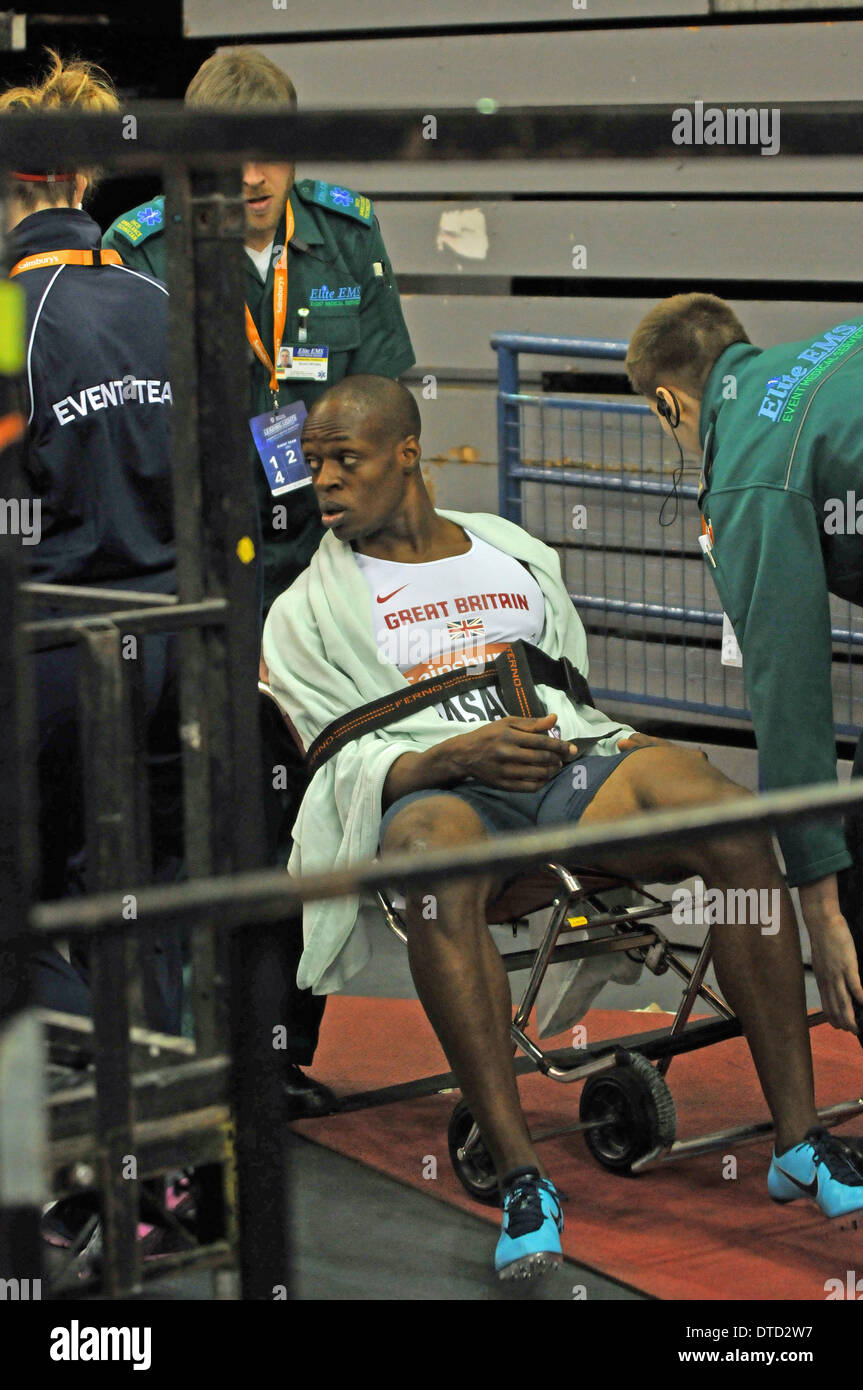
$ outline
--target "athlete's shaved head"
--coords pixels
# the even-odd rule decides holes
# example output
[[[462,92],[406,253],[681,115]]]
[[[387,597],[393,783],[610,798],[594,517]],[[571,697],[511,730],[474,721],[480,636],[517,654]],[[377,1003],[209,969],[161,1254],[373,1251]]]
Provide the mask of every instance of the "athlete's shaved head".
[[[310,409],[303,432],[323,423],[324,417],[331,421],[337,416],[344,418],[355,432],[382,442],[393,443],[412,436],[419,440],[421,428],[421,417],[416,403],[410,392],[398,382],[383,376],[362,374],[347,377],[329,389]]]
[[[323,523],[340,540],[352,542],[400,527],[406,510],[433,512],[420,467],[420,414],[411,393],[391,378],[374,375],[356,375],[345,378],[322,395],[312,406],[303,425],[301,443],[321,510]]]

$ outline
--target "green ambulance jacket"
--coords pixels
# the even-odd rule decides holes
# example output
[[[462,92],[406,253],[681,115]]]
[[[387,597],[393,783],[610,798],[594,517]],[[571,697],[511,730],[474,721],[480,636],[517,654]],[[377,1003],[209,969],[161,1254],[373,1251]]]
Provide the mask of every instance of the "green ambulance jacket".
[[[757,741],[762,784],[768,791],[837,780],[831,671],[831,626],[828,593],[863,604],[863,506],[857,523],[855,492],[863,499],[863,320],[855,318],[813,339],[763,350],[742,342],[728,347],[713,366],[702,401],[699,426],[703,449],[701,513],[712,529],[713,549],[705,558],[743,653],[743,673]],[[806,884],[848,866],[851,861],[838,817],[783,828],[779,833],[790,885]]]
[[[395,378],[414,364],[414,354],[402,312],[397,286],[370,199],[319,180],[298,180],[288,195],[296,223],[288,254],[288,306],[282,345],[297,343],[298,309],[310,310],[305,319],[308,344],[329,346],[328,381],[280,381],[279,405],[302,400],[307,408],[329,387],[349,374],[370,373]],[[250,434],[250,452],[262,529],[264,609],[305,569],[324,533],[311,484],[273,498]],[[165,281],[167,272],[163,197],[157,197],[115,220],[104,236],[103,245],[117,250],[126,265]],[[264,283],[250,257],[246,256],[246,300],[268,353],[273,351],[273,264]],[[273,400],[267,371],[248,347],[250,417],[272,410]],[[276,230],[273,254],[284,239]]]

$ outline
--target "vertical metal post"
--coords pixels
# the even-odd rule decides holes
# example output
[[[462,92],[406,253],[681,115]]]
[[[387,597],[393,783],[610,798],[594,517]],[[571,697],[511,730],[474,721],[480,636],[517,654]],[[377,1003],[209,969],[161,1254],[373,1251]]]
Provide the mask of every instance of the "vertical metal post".
[[[0,1121],[0,1279],[41,1280],[40,1216],[46,1196],[44,1078],[41,1030],[31,1003],[31,943],[27,933],[28,912],[35,885],[37,857],[35,838],[35,749],[31,668],[24,657],[20,635],[24,602],[17,589],[22,573],[21,538],[5,528],[0,537],[0,709],[0,1009],[0,1088],[4,1094]],[[21,372],[24,366],[25,310],[22,289],[0,278],[0,491],[6,499],[24,496],[21,449],[26,428]],[[6,274],[3,237],[6,224],[4,199],[0,195],[0,277]]]
[[[232,758],[220,757],[221,749],[210,747],[210,769],[213,791],[213,850],[216,864],[237,869],[258,866],[264,861],[263,797],[255,769],[260,766],[257,675],[260,645],[256,556],[259,529],[251,468],[244,321],[244,270],[241,251],[245,210],[236,175],[197,176],[193,211],[196,319],[200,397],[199,435],[202,484],[203,551],[208,596],[228,599],[226,624],[209,630],[207,685],[214,678],[227,698],[209,704],[211,713],[224,715],[224,727],[213,724],[214,737],[234,753]]]
[[[498,343],[493,340],[498,359],[498,395],[497,400],[498,446],[499,515],[517,524],[522,524],[522,482],[511,477],[512,463],[520,461],[519,424],[519,413],[517,405],[504,399],[508,395],[518,394],[519,388],[519,375],[518,352]]]
[[[84,628],[79,646],[79,695],[86,802],[87,881],[90,892],[116,887],[118,918],[129,911],[130,933],[105,935],[91,942],[90,959],[96,1076],[96,1146],[104,1235],[103,1292],[114,1298],[138,1286],[136,1238],[139,1195],[133,1145],[134,1101],[131,1081],[132,1057],[129,1030],[133,1015],[140,1007],[139,941],[135,928],[134,903],[123,890],[141,881],[136,841],[138,788],[131,704],[124,682],[123,634],[111,623]]]
[[[206,592],[200,449],[198,429],[199,393],[191,182],[187,166],[174,163],[165,172],[167,280],[169,292],[170,376],[174,385],[171,436],[174,523],[177,542],[177,582],[180,603],[200,602]],[[210,830],[212,798],[210,755],[212,740],[210,713],[213,706],[208,665],[209,640],[205,631],[195,626],[179,633],[181,730],[183,757],[184,854],[187,873],[191,878],[207,876],[215,870]],[[209,924],[198,924],[190,930],[191,990],[197,1051],[202,1056],[212,1056],[224,1049],[224,1019],[217,1025],[217,944]]]
[[[242,247],[245,213],[236,172],[194,177],[192,207],[198,377],[201,389],[199,432],[202,488],[203,548],[208,596],[224,596],[229,603],[226,625],[209,630],[206,646],[213,857],[216,868],[239,870],[261,866],[265,859],[257,680],[260,639],[257,576],[252,560],[259,536],[248,432],[248,383],[243,327],[244,273]],[[246,1299],[272,1299],[274,1287],[289,1282],[285,1156],[279,1139],[281,1102],[278,1055],[265,1031],[260,1002],[262,960],[256,944],[237,930],[230,939],[231,1039],[233,1107],[235,1113],[242,1297]]]

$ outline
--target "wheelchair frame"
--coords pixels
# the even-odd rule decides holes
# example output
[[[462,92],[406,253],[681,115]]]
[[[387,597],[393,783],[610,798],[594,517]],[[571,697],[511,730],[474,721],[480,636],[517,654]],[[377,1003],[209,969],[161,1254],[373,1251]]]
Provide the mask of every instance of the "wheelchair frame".
[[[551,906],[552,913],[538,948],[500,953],[508,974],[529,967],[530,973],[521,998],[516,1005],[510,1031],[519,1074],[535,1069],[559,1083],[584,1082],[578,1122],[532,1134],[532,1142],[584,1131],[588,1149],[601,1167],[630,1176],[662,1163],[763,1139],[774,1130],[771,1121],[724,1129],[692,1139],[677,1139],[674,1103],[665,1079],[674,1057],[743,1034],[738,1018],[704,979],[712,955],[709,933],[690,968],[649,917],[666,915],[673,905],[630,881],[580,872],[549,861],[542,870],[558,881],[552,897],[529,911]],[[683,981],[683,994],[669,1029],[600,1041],[585,1047],[545,1051],[527,1035],[526,1026],[549,965],[625,950],[658,976],[670,969]],[[457,1175],[470,1194],[482,1201],[497,1200],[497,1181],[479,1130],[463,1100],[456,1105],[449,1127],[450,1155]],[[458,1089],[455,1077],[451,1073],[341,1098],[332,1114]],[[820,1122],[829,1128],[863,1111],[863,1097],[819,1110]],[[400,912],[385,893],[376,894],[388,926],[405,945],[408,937]],[[625,886],[634,889],[644,902],[635,906],[607,906],[602,893]],[[692,1009],[700,997],[718,1017],[691,1021]],[[599,914],[589,920],[580,915],[571,926],[568,920],[577,904],[586,902]],[[588,930],[588,939],[558,943],[560,938],[573,930]],[[826,1020],[821,1010],[807,1015],[810,1028]],[[515,933],[526,917],[502,916]]]
[[[516,1075],[536,1069],[559,1083],[583,1082],[579,1122],[532,1134],[533,1143],[571,1133],[584,1132],[587,1146],[599,1165],[630,1177],[658,1164],[763,1139],[773,1131],[772,1120],[730,1128],[692,1139],[677,1139],[675,1106],[665,1078],[674,1057],[742,1034],[741,1024],[727,1004],[703,981],[712,957],[709,932],[692,967],[688,966],[649,917],[666,915],[673,906],[632,881],[564,867],[549,860],[537,871],[557,880],[557,889],[529,906],[529,914],[552,906],[552,913],[539,948],[500,953],[508,974],[529,967],[530,975],[510,1025]],[[683,994],[669,1029],[600,1041],[587,1047],[545,1051],[524,1032],[549,965],[622,950],[638,957],[656,976],[670,969],[684,982]],[[483,1201],[497,1200],[497,1180],[479,1130],[463,1100],[454,1109],[448,1133],[450,1156],[457,1175],[470,1194]],[[341,1097],[325,1115],[340,1114],[459,1089],[453,1072]],[[558,944],[572,910],[584,900],[599,914],[592,919],[578,918],[575,929],[587,929],[589,939]],[[830,1128],[863,1111],[863,1097],[817,1111],[820,1122]],[[407,944],[407,930],[397,908],[384,892],[375,893],[387,925],[403,944]],[[601,892],[622,887],[632,888],[643,898],[643,906],[607,907]],[[490,918],[492,924],[511,924],[515,934],[527,915],[515,912]],[[692,1008],[701,997],[718,1017],[691,1022]],[[267,682],[260,680],[257,689],[284,714]],[[822,1010],[808,1014],[809,1029],[826,1020]]]

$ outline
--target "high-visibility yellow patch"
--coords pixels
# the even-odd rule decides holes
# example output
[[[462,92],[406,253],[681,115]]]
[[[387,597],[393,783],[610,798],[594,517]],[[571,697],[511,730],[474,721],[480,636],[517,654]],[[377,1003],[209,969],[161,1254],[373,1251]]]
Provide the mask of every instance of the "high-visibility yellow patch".
[[[238,557],[243,564],[249,564],[255,557],[255,549],[254,544],[250,537],[244,536],[239,541],[236,548],[236,553]]]
[[[588,918],[581,916],[583,917],[571,917],[567,919],[569,927],[574,928],[583,927],[588,924]]]
[[[25,363],[25,296],[21,286],[0,280],[0,374],[13,375],[23,370]]]
[[[122,232],[130,240],[134,242],[141,238],[144,229],[138,220],[126,218],[116,224],[116,230]]]

